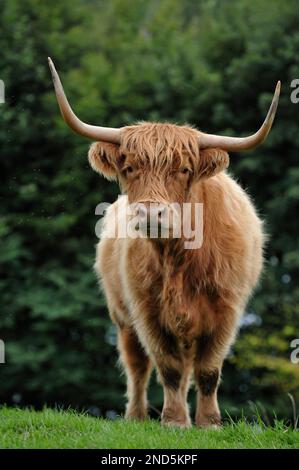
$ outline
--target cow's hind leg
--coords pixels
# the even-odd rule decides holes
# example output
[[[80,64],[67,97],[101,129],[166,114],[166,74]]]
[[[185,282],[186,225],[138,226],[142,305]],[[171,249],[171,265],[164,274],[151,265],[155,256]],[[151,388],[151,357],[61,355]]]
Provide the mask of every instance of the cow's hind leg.
[[[152,367],[149,359],[140,343],[134,330],[130,327],[123,327],[118,329],[118,346],[120,353],[120,358],[125,368],[127,379],[127,394],[128,400],[125,417],[131,419],[143,420],[147,415],[147,387]]]

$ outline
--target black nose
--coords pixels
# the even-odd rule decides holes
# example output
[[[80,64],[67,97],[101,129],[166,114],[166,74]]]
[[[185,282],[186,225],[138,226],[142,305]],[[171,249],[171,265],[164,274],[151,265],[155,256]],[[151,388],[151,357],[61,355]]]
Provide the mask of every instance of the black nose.
[[[139,220],[142,224],[150,225],[152,223],[158,223],[159,226],[163,222],[163,218],[167,215],[167,210],[168,212],[167,206],[163,204],[153,203],[143,202],[145,203],[138,203],[136,212],[138,216]]]
[[[142,203],[139,203],[137,209],[137,214],[140,221],[146,220],[147,219],[149,215],[149,211],[146,205]]]
[[[164,217],[166,216],[168,211],[167,206],[164,205],[164,206],[158,208],[157,214],[158,220],[161,225],[162,222]]]

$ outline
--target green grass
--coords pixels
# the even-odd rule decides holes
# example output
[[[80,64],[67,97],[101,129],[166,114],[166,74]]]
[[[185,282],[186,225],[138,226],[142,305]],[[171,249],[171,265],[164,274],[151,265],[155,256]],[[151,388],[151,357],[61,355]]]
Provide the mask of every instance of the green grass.
[[[233,424],[227,424],[220,430],[202,430],[194,427],[186,430],[162,427],[158,422],[150,420],[142,423],[132,422],[127,422],[121,419],[113,421],[95,418],[70,411],[65,412],[48,409],[40,412],[5,407],[0,409],[0,448],[140,448],[201,448],[299,448],[299,432],[286,427],[281,422],[277,422],[273,427],[267,427],[262,422],[251,426],[244,421]]]

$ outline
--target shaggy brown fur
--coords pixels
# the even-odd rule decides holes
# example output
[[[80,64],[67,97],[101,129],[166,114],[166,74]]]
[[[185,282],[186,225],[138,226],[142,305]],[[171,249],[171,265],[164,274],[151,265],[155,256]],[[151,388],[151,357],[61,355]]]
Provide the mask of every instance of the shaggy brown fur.
[[[186,398],[192,374],[198,390],[196,422],[199,426],[220,425],[220,414],[217,401],[217,391],[223,361],[235,337],[240,317],[261,272],[263,236],[262,225],[249,198],[237,183],[224,171],[229,163],[228,154],[220,149],[201,150],[198,146],[198,131],[187,126],[183,127],[168,124],[142,123],[123,129],[121,146],[99,142],[92,145],[89,152],[89,161],[94,169],[110,179],[117,179],[130,202],[157,202],[167,204],[177,202],[203,202],[203,245],[199,249],[185,250],[183,239],[107,238],[114,210],[123,209],[128,202],[123,196],[107,210],[102,240],[98,243],[95,268],[101,279],[111,316],[118,328],[120,356],[126,371],[128,383],[128,402],[126,414],[128,418],[143,419],[146,415],[146,389],[152,365],[155,366],[164,389],[163,424],[189,427],[190,420]]]

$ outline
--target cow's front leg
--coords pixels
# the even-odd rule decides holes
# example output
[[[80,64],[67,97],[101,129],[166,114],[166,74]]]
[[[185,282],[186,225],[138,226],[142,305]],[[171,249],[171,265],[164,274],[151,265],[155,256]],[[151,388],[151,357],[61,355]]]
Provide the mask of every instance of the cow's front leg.
[[[198,391],[197,396],[196,419],[196,424],[201,427],[217,427],[221,426],[221,416],[218,404],[217,396],[217,392],[220,380],[222,365],[225,357],[234,338],[235,326],[232,321],[229,329],[226,325],[221,325],[212,334],[204,334],[198,339],[194,365],[194,378]]]
[[[217,427],[221,426],[221,416],[218,404],[217,393],[220,377],[221,367],[220,365],[211,369],[203,368],[197,372],[196,379],[198,389],[197,402],[196,416],[195,420],[197,425],[201,427]]]
[[[190,427],[191,423],[187,401],[183,384],[187,379],[187,371],[170,367],[163,365],[165,366],[158,367],[160,378],[163,386],[164,396],[164,401],[161,419],[162,424],[170,426],[185,427]],[[179,365],[183,367],[183,363]]]
[[[191,426],[191,423],[187,401],[187,396],[189,385],[189,380],[192,363],[192,359],[182,353],[177,345],[170,355],[168,349],[169,344],[155,357],[159,379],[163,386],[164,396],[164,401],[161,419],[162,424],[170,426],[185,427]],[[173,343],[175,343],[175,339],[173,337]]]
[[[159,380],[163,386],[164,396],[164,401],[161,419],[163,425],[183,427],[189,427],[191,424],[187,402],[187,394],[189,386],[189,380],[192,369],[192,356],[194,353],[191,346],[187,348],[180,344],[178,337],[165,327],[160,324],[158,314],[156,309],[141,308],[137,313],[133,312],[136,328],[140,333],[140,337],[154,363],[157,370]]]

